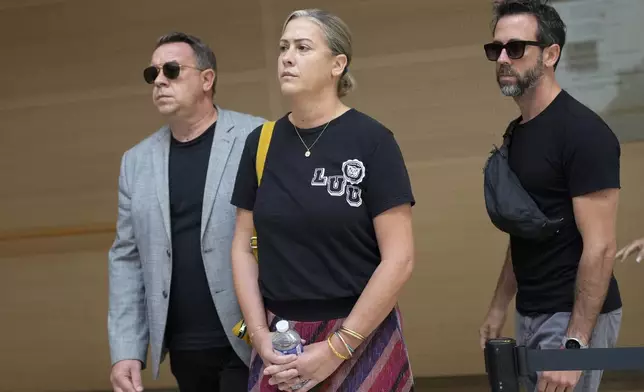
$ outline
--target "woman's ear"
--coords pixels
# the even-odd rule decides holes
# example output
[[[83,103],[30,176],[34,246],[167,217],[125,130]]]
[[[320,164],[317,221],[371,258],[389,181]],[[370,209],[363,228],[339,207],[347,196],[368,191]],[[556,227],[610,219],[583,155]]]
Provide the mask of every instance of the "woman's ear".
[[[348,60],[346,55],[342,54],[335,56],[335,58],[333,64],[332,72],[332,76],[336,76],[341,77],[344,71],[344,70],[348,65]]]

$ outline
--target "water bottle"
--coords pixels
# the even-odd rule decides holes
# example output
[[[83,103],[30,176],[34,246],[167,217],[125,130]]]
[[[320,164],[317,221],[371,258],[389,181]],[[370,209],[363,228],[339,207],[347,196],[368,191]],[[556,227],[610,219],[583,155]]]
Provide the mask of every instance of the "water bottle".
[[[288,320],[279,320],[276,325],[277,332],[273,336],[272,341],[273,349],[280,354],[287,355],[293,354],[297,355],[301,354],[303,350],[300,335],[295,330],[291,329]]]

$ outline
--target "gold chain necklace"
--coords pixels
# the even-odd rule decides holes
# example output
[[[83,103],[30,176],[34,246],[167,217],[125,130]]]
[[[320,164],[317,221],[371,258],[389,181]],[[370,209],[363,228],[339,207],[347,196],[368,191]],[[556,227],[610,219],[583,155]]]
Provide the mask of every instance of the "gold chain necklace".
[[[302,138],[299,131],[297,127],[296,127],[294,123],[293,126],[299,138],[306,149],[305,156],[306,158],[310,157],[311,153],[310,151],[320,138],[326,129],[329,124],[332,120],[330,120],[325,126],[318,137],[317,137],[313,143],[310,147],[306,145],[306,144]]]

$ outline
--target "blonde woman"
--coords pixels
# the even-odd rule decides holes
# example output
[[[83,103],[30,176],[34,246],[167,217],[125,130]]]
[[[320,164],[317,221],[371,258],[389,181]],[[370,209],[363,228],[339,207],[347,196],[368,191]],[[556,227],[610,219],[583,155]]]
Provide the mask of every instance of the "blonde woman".
[[[410,391],[414,385],[401,325],[401,315],[396,305],[398,295],[412,273],[414,258],[411,208],[415,203],[408,173],[399,147],[391,131],[371,117],[344,104],[340,99],[352,90],[355,82],[349,70],[352,57],[351,36],[348,28],[340,18],[322,10],[299,10],[289,15],[283,27],[278,64],[278,75],[282,93],[289,105],[289,112],[276,122],[267,156],[260,188],[256,180],[255,159],[261,128],[248,135],[231,202],[238,208],[232,258],[235,287],[253,345],[248,391],[309,390],[316,387],[323,391]],[[277,356],[272,349],[271,338],[277,321],[287,319],[306,343],[300,356]],[[254,227],[258,232],[259,262],[255,259],[249,246]]]

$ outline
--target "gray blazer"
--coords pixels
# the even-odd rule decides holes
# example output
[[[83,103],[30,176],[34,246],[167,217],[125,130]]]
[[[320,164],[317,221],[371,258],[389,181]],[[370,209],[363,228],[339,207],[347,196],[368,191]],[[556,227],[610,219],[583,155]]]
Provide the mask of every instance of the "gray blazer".
[[[109,293],[108,332],[112,364],[125,359],[136,359],[143,362],[143,368],[147,367],[148,344],[150,346],[153,377],[158,379],[159,367],[167,352],[164,340],[172,267],[172,253],[169,206],[168,169],[170,135],[169,127],[165,126],[123,154],[118,184],[118,215],[115,240],[109,252]],[[233,286],[231,266],[231,245],[235,222],[235,208],[230,202],[239,162],[247,135],[266,120],[258,117],[217,108],[218,116],[208,169],[204,195],[201,228],[202,241],[201,250],[210,290],[220,318],[235,351],[244,362],[250,363],[250,348],[246,343],[233,335],[231,329],[242,316]]]

